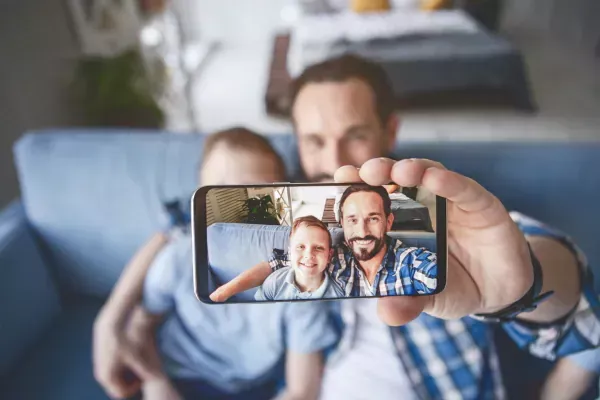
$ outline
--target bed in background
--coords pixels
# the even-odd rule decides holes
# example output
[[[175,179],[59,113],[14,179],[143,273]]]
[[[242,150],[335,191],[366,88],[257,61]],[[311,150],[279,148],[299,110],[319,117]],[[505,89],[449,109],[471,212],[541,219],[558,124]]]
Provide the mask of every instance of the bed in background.
[[[390,76],[397,101],[399,106],[439,106],[460,104],[481,105],[482,103],[508,105],[522,111],[531,112],[536,110],[535,102],[531,93],[524,60],[519,50],[505,38],[489,30],[460,9],[445,13],[454,19],[438,19],[427,17],[419,17],[419,13],[407,13],[405,18],[400,11],[378,23],[375,20],[383,15],[371,17],[372,21],[354,30],[352,26],[353,21],[364,21],[364,16],[353,15],[343,18],[336,14],[310,14],[302,17],[288,35],[278,37],[275,42],[270,78],[266,99],[268,112],[272,114],[288,115],[287,87],[291,79],[308,66],[344,54],[354,54],[379,62]],[[442,26],[426,26],[429,20]],[[367,41],[369,33],[374,38]]]

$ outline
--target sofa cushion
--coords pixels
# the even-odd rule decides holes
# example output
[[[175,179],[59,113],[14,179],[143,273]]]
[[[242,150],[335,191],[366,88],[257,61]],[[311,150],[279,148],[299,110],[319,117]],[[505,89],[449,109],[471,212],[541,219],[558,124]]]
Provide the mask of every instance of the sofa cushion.
[[[217,223],[208,227],[207,238],[207,247],[209,254],[209,263],[217,281],[221,283],[227,282],[249,268],[267,259],[274,248],[287,249],[289,240],[290,227],[284,226],[259,225],[232,223]],[[412,233],[394,232],[389,235],[400,240],[410,246],[425,247],[436,252],[435,233]],[[341,243],[343,239],[343,232],[341,228],[330,228],[334,245]],[[236,299],[243,301],[253,300],[256,289],[252,289],[239,294]]]
[[[3,398],[12,399],[58,400],[69,399],[84,399],[88,400],[101,399],[109,399],[94,379],[93,374],[91,354],[92,328],[94,319],[102,304],[101,301],[92,298],[82,297],[71,303],[56,320],[40,341],[32,347],[11,372],[3,378],[0,389]]]
[[[16,162],[25,206],[30,222],[43,239],[51,264],[56,270],[60,285],[77,292],[104,296],[108,294],[125,264],[139,246],[157,230],[166,225],[167,217],[162,204],[173,199],[181,199],[187,206],[192,192],[197,186],[197,171],[204,140],[204,135],[180,135],[138,131],[76,131],[63,130],[28,134],[19,140],[15,147]],[[284,157],[289,166],[297,165],[294,147],[288,135],[270,138],[274,146]]]
[[[5,374],[32,344],[39,340],[44,333],[61,311],[59,296],[52,278],[41,256],[25,217],[24,211],[20,202],[14,202],[0,214],[0,376]]]

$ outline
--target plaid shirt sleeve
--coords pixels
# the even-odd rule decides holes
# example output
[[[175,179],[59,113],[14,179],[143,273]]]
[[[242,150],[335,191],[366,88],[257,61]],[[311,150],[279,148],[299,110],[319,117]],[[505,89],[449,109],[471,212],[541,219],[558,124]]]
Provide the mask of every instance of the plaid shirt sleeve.
[[[278,249],[273,249],[273,252],[268,262],[271,269],[274,272],[280,269],[291,265],[289,260],[288,255],[284,250]]]
[[[557,240],[565,245],[576,255],[580,268],[581,273],[582,291],[580,300],[574,311],[565,318],[555,323],[544,326],[529,324],[525,322],[516,321],[503,324],[504,328],[507,332],[519,346],[526,349],[534,356],[551,360],[564,356],[600,346],[600,299],[593,287],[593,278],[584,254],[567,235],[526,216],[514,212],[510,215],[525,235],[545,236]]]
[[[411,272],[412,278],[410,282],[416,293],[423,294],[431,294],[437,289],[437,255],[423,248],[411,248],[411,250],[403,253],[402,261],[401,265],[408,267]],[[413,290],[403,285],[405,294],[412,294]]]

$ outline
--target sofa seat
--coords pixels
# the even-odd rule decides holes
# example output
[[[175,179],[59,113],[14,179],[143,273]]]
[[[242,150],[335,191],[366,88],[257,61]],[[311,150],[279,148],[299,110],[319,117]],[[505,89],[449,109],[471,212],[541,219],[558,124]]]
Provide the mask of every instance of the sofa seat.
[[[54,400],[77,399],[85,400],[108,399],[108,397],[94,379],[93,374],[91,352],[93,322],[103,303],[100,299],[87,296],[82,296],[70,301],[38,342],[30,348],[8,375],[3,378],[0,398],[6,399],[25,400],[29,399],[42,400]]]

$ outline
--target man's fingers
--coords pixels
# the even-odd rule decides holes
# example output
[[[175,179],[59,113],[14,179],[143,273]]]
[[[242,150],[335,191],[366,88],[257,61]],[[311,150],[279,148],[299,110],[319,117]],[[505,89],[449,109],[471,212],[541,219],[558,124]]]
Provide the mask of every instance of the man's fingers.
[[[398,326],[403,325],[415,319],[422,313],[429,301],[429,296],[420,296],[416,297],[408,296],[389,296],[391,297],[380,298],[378,302],[378,315],[383,322],[390,326]]]
[[[160,375],[160,371],[155,370],[152,366],[152,363],[147,362],[141,352],[137,350],[132,350],[126,351],[122,354],[123,359],[128,366],[132,369],[134,374],[138,376],[142,381],[150,380]]]
[[[377,186],[391,183],[391,170],[395,163],[394,160],[387,158],[378,158],[367,161],[360,169],[359,174],[361,179],[369,185]]]
[[[130,397],[136,394],[141,389],[141,382],[137,379],[126,379],[124,375],[123,371],[115,371],[106,379],[98,379],[99,382],[105,390],[110,398],[115,399],[120,399]]]
[[[489,208],[494,202],[494,196],[472,179],[448,170],[441,164],[434,161],[422,159],[412,159],[410,160],[403,160],[395,164],[392,169],[391,174],[393,181],[402,186],[422,186],[430,191],[434,194],[445,198],[452,202],[461,209],[467,212],[477,212]]]
[[[434,167],[440,169],[446,169],[441,163],[435,161],[424,159],[406,159],[397,162],[394,164],[390,174],[393,181],[401,186],[408,187],[414,187],[422,185],[423,177],[427,169]]]
[[[334,181],[337,183],[341,183],[360,182],[362,181],[359,175],[357,168],[352,166],[342,166],[335,172],[334,177]]]
[[[429,168],[425,173],[423,180],[423,186],[436,195],[446,198],[459,208],[467,212],[479,212],[488,209],[494,204],[495,198],[492,194],[472,179],[451,171],[443,170],[436,168]]]

